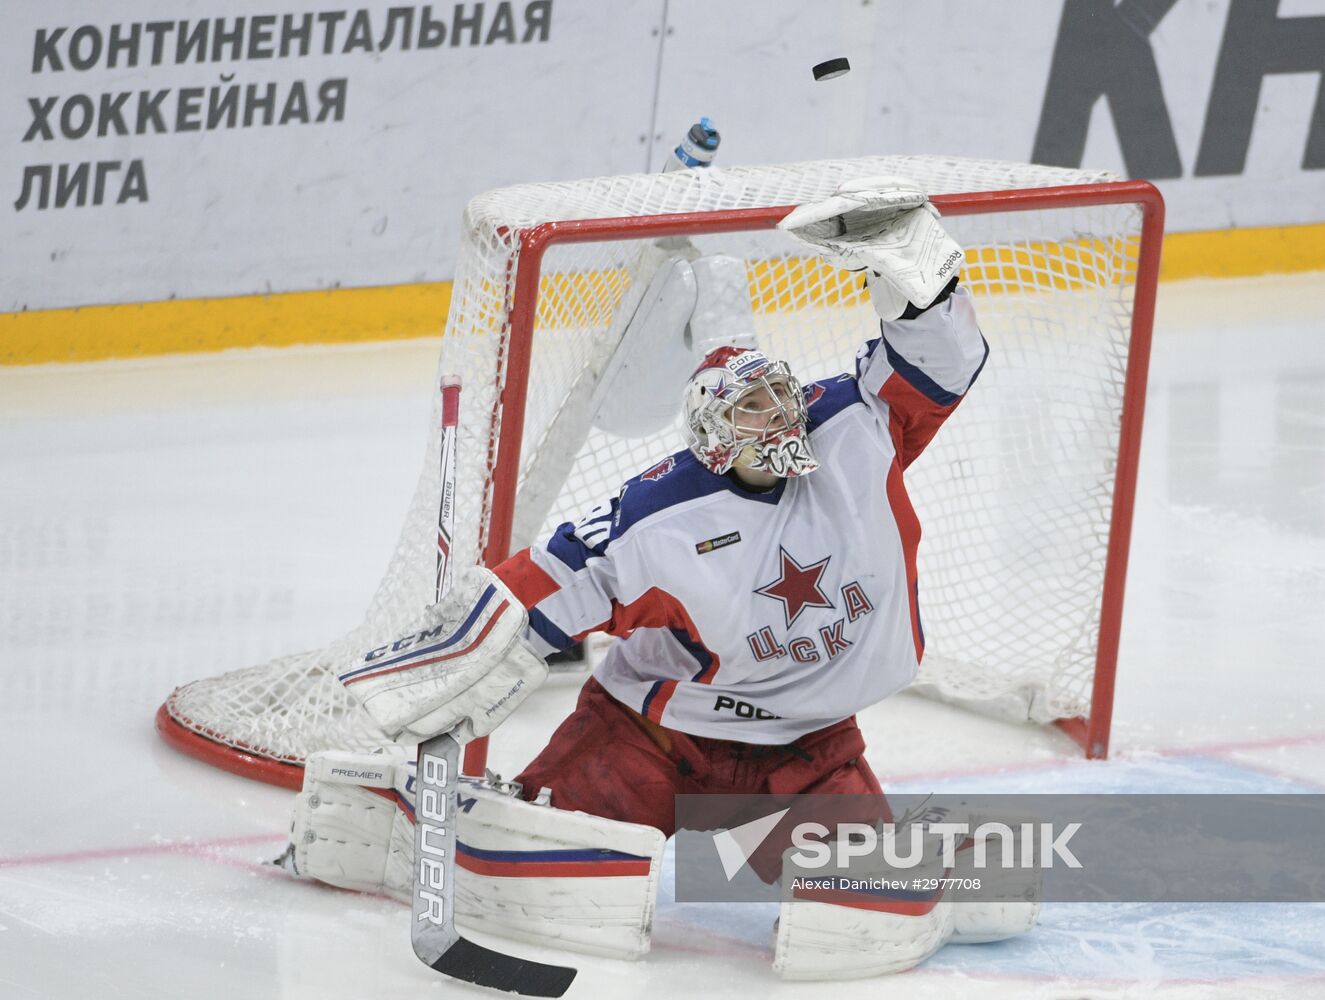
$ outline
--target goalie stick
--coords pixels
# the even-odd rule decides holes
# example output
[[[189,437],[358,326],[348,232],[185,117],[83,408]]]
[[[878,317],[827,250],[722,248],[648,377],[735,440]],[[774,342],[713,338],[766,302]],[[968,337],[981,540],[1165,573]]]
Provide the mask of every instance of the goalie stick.
[[[575,969],[521,959],[485,948],[462,937],[454,924],[454,889],[460,744],[452,733],[443,733],[419,744],[417,755],[415,829],[415,859],[411,942],[415,953],[427,966],[447,976],[489,988],[542,997],[561,997],[577,975]],[[459,410],[460,378],[450,375],[442,377],[441,497],[439,506],[436,598],[439,602],[451,582],[451,541],[454,522],[455,452]]]

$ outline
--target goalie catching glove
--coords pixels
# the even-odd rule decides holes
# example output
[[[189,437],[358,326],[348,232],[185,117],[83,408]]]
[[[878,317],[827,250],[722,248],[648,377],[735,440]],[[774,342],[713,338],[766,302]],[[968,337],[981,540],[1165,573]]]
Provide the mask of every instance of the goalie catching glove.
[[[962,248],[942,229],[937,212],[922,189],[910,179],[888,176],[876,176],[844,182],[830,198],[796,208],[779,223],[779,228],[835,266],[851,270],[868,270],[867,280],[875,310],[884,321],[900,318],[909,303],[922,310],[933,303],[956,275],[964,259]]]
[[[421,741],[451,730],[460,743],[491,733],[547,676],[547,665],[524,638],[528,617],[525,608],[491,571],[477,566],[462,573],[444,600],[430,607],[399,639],[363,653],[358,664],[338,677],[388,735],[397,740]]]

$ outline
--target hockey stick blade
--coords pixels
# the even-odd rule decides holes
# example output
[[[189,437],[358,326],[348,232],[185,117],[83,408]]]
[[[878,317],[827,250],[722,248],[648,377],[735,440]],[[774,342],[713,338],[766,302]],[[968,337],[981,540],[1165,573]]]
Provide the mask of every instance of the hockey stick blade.
[[[416,775],[415,872],[411,942],[418,958],[431,968],[450,977],[485,987],[537,997],[561,997],[576,977],[576,969],[524,960],[485,948],[462,937],[454,924],[454,880],[456,868],[456,822],[460,761],[460,743],[448,732],[419,744]]]
[[[472,942],[462,937],[457,937],[456,943],[430,965],[433,969],[448,976],[481,986],[536,997],[561,997],[573,981],[578,971],[573,968],[545,964],[499,953]]]

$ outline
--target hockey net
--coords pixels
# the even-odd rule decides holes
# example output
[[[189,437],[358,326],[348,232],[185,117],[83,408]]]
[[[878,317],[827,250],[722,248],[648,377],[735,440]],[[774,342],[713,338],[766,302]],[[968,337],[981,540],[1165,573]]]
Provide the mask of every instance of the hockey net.
[[[850,370],[857,347],[878,330],[858,276],[826,267],[772,228],[790,207],[827,196],[844,180],[876,174],[908,175],[928,189],[968,256],[961,280],[973,295],[992,354],[974,390],[906,475],[923,527],[919,572],[926,651],[918,684],[930,693],[1006,716],[1060,724],[1093,756],[1105,755],[1162,220],[1162,202],[1152,186],[1095,172],[943,157],[882,157],[515,186],[478,196],[468,206],[438,373],[459,373],[464,383],[457,474],[455,564],[490,563],[613,495],[621,483],[683,446],[679,417],[663,430],[633,439],[597,427],[557,438],[579,378],[602,363],[644,284],[639,264],[658,243],[744,259],[751,310],[762,348],[807,381]],[[297,788],[302,760],[316,749],[378,746],[386,738],[333,678],[365,651],[397,638],[433,597],[439,481],[437,416],[422,471],[394,556],[361,624],[326,647],[184,685],[158,710],[157,728],[174,745],[227,769]],[[681,386],[657,386],[678,399]]]

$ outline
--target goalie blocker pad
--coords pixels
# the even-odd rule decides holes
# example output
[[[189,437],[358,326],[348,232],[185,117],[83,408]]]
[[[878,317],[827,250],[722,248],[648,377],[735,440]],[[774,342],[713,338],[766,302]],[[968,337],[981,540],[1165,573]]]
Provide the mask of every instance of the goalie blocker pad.
[[[461,743],[490,733],[547,677],[547,666],[524,638],[528,615],[521,603],[490,570],[474,566],[460,575],[444,600],[431,606],[398,637],[363,653],[355,665],[337,676],[390,737],[424,740],[448,731]]]
[[[465,779],[460,787],[457,819],[456,914],[458,923],[508,938],[614,958],[637,959],[648,952],[665,836],[653,827],[623,823],[519,800],[486,784]],[[288,871],[343,888],[388,894],[408,903],[413,883],[413,763],[399,745],[377,753],[325,752],[309,757],[303,790],[296,799],[290,845],[281,863]]]

